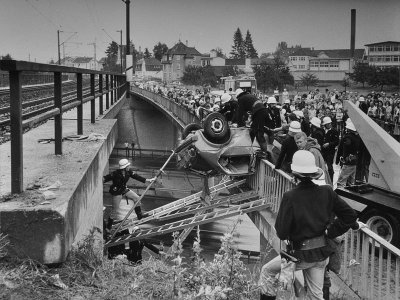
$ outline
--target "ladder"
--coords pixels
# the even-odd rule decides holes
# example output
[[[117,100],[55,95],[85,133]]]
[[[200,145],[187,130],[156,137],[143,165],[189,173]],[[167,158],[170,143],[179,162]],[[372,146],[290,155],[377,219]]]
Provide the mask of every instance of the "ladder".
[[[159,218],[170,213],[180,209],[186,206],[194,204],[199,201],[202,195],[202,191],[201,191],[194,194],[184,198],[175,201],[147,212],[149,216],[144,218],[140,220],[133,218],[129,220],[122,226],[125,228],[136,225],[142,224]],[[231,180],[222,182],[210,188],[210,196],[212,197],[222,190],[231,188],[239,186],[246,182],[246,178],[238,181],[236,180]]]
[[[106,248],[122,244],[128,243],[132,241],[143,239],[176,231],[195,226],[204,224],[237,215],[266,209],[272,205],[264,199],[260,199],[238,205],[229,207],[224,209],[203,214],[182,220],[145,230],[138,230],[128,235],[113,238],[105,243],[104,247]]]

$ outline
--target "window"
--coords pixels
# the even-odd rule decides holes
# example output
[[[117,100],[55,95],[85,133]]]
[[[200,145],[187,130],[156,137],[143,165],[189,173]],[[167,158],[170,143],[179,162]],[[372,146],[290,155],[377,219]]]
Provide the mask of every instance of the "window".
[[[327,61],[320,61],[320,67],[323,68],[328,68],[329,66],[329,62]]]
[[[175,55],[176,60],[179,61],[180,59],[180,55]]]
[[[299,67],[298,65],[299,69],[305,69],[305,65],[299,65]]]
[[[391,51],[391,46],[386,46],[385,49],[385,51]]]
[[[181,68],[180,64],[178,62],[177,66],[177,70],[180,70]]]
[[[384,57],[386,62],[390,62],[391,60],[391,56],[386,56]]]
[[[317,68],[319,67],[319,62],[315,61],[310,61],[310,67]]]
[[[400,46],[399,48],[399,46],[393,46],[393,51],[399,51]]]
[[[400,59],[399,60],[400,56],[393,56],[393,61],[398,62]]]
[[[339,66],[339,61],[330,61],[329,66],[331,68],[338,68]]]
[[[305,57],[303,56],[298,59],[301,61],[305,61]]]
[[[297,65],[295,65],[291,66],[295,69],[297,69]]]
[[[293,61],[297,61],[297,57],[292,56],[291,58],[290,56],[290,60]]]
[[[376,59],[376,61],[381,62],[382,60],[382,56],[377,56]]]
[[[378,52],[382,52],[383,51],[383,47],[381,46],[377,46],[377,50]]]

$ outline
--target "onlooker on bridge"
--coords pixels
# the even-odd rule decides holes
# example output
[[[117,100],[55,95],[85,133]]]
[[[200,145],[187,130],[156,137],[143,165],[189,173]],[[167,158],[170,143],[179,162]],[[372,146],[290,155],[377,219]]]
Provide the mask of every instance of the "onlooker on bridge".
[[[289,130],[287,135],[285,139],[283,140],[280,153],[275,165],[275,169],[281,169],[286,172],[289,173],[291,172],[290,165],[292,163],[292,159],[294,154],[298,149],[296,143],[294,139],[294,135],[299,132],[301,132],[301,126],[299,122],[297,121],[292,121],[289,125]]]
[[[322,171],[315,164],[315,158],[309,151],[299,150],[294,154],[291,166],[292,172],[298,184],[295,188],[284,193],[275,223],[276,232],[279,239],[289,241],[287,252],[296,259],[295,269],[303,271],[305,285],[307,289],[308,299],[318,299],[323,300],[323,288],[325,268],[328,263],[328,258],[334,251],[327,241],[326,237],[333,238],[340,235],[344,224],[356,230],[365,225],[357,222],[357,213],[333,191],[332,187],[328,185],[316,185],[312,179],[321,177]],[[281,256],[277,256],[262,267],[259,282],[261,289],[261,300],[269,300],[276,299],[277,287],[277,275],[281,269]],[[338,218],[331,223],[333,214]]]

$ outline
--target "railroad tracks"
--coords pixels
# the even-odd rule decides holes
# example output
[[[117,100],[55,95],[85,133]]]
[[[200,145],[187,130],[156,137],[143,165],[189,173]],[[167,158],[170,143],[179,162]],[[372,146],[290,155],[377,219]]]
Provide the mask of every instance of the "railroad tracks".
[[[25,120],[46,112],[54,108],[54,96],[50,96],[28,101],[24,101],[22,104],[22,110],[23,120]],[[0,126],[2,127],[10,125],[10,106],[5,106],[0,108]],[[77,100],[77,94],[76,89],[63,93],[63,105],[71,103]],[[44,85],[28,87],[23,88],[23,92],[36,92],[45,91],[53,88],[53,84],[46,84]],[[86,86],[88,87],[83,87],[82,93],[83,95],[83,99],[90,97],[90,86]],[[72,81],[63,84],[63,88],[74,87],[76,86],[76,83]],[[7,89],[7,95],[9,92]]]

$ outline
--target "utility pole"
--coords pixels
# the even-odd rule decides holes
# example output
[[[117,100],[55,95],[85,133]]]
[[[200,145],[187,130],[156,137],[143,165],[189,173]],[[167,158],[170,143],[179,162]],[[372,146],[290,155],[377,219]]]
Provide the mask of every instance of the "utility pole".
[[[61,61],[59,60],[61,60],[60,49],[60,32],[63,32],[59,30],[57,30],[57,34],[58,46],[58,64],[61,65]]]
[[[123,65],[122,50],[122,28],[121,30],[117,30],[117,32],[120,32],[120,71],[122,75],[123,72]]]
[[[92,43],[88,43],[88,45],[93,45],[94,47],[94,66],[96,71],[97,67],[96,54],[96,40]]]
[[[128,71],[127,69],[132,67],[133,66],[128,66],[127,61],[127,56],[130,55],[130,0],[122,0],[126,5],[126,43],[125,70],[125,72],[126,76]],[[129,83],[127,80],[126,85],[126,89],[127,93],[126,94],[126,98],[129,99]]]

